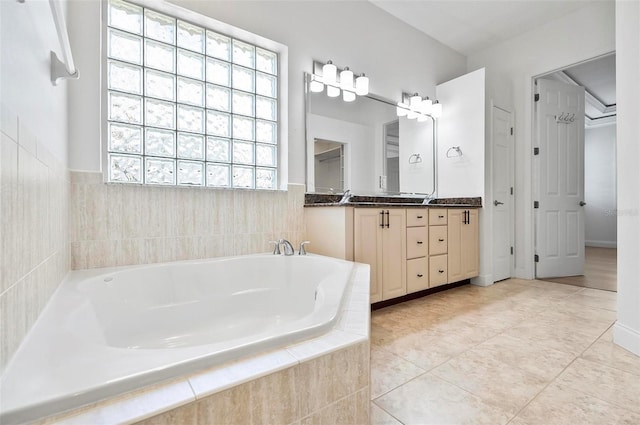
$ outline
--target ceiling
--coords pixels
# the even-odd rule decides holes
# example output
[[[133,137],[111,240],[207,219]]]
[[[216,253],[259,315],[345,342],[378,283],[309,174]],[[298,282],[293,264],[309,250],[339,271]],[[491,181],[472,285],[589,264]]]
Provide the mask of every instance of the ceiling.
[[[506,41],[598,1],[613,1],[606,0],[368,0],[374,5],[449,47],[466,56]],[[550,78],[585,87],[585,120],[587,125],[597,125],[615,121],[616,109],[615,84],[615,54],[613,54],[576,65],[543,77]]]
[[[428,0],[368,0],[373,4],[408,24],[466,56],[524,33],[586,6],[597,0]]]

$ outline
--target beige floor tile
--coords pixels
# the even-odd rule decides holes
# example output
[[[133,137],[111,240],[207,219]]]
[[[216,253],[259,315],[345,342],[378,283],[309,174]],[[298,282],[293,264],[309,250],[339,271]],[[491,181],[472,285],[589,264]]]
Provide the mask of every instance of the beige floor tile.
[[[370,413],[370,425],[402,425],[402,423],[400,422],[384,410],[376,405],[374,402],[371,402]]]
[[[552,384],[547,388],[519,414],[511,423],[518,425],[547,425],[551,424],[558,425],[572,425],[633,424],[640,424],[640,415],[625,409],[620,408],[611,404],[568,387],[556,384]]]
[[[606,291],[591,289],[585,289],[575,294],[571,295],[568,299],[569,302],[596,308],[604,309],[612,311],[616,311],[617,303],[617,293],[615,292]],[[603,293],[608,295],[596,294],[599,292]]]
[[[608,335],[602,337],[595,342],[588,350],[583,353],[582,358],[592,361],[640,376],[640,357],[613,343],[612,339],[607,341]]]
[[[467,353],[475,353],[496,359],[510,366],[520,368],[525,371],[546,380],[550,380],[554,378],[567,366],[571,363],[576,356],[541,345],[527,343],[517,338],[505,334],[501,334],[473,348]]]
[[[640,414],[640,380],[637,375],[623,371],[584,359],[577,359],[557,378],[556,382],[561,385],[570,387],[581,392],[635,412]]]
[[[404,424],[439,424],[506,424],[512,416],[508,413],[484,403],[477,397],[430,374],[425,374],[394,390],[376,400],[376,404],[388,412]]]
[[[505,363],[494,358],[493,353],[472,350],[466,352],[442,365],[432,370],[432,374],[475,395],[486,403],[499,408],[514,415],[531,400],[547,385],[548,381],[517,366]]]
[[[420,375],[426,371],[394,354],[382,349],[375,347],[371,347],[371,398],[374,399]]]

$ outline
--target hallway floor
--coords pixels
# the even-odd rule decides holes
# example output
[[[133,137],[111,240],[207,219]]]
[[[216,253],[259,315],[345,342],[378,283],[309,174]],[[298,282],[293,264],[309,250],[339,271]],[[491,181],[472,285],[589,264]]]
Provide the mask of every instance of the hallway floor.
[[[543,280],[564,284],[579,286],[616,292],[617,290],[617,249],[613,248],[585,247],[585,262],[584,275],[576,276],[553,278],[546,278]]]
[[[615,320],[616,293],[540,281],[510,279],[485,288],[469,285],[372,312],[371,355],[371,424],[570,424],[640,424],[640,358],[613,344],[612,327]]]

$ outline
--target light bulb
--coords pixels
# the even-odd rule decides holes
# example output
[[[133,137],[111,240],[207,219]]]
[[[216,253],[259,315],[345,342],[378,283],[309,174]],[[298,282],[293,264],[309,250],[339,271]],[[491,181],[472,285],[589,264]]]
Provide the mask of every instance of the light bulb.
[[[431,112],[432,106],[432,102],[428,97],[423,100],[422,101],[419,108],[419,111],[424,114],[430,114]]]
[[[354,86],[353,72],[349,69],[350,68],[346,66],[344,70],[340,72],[340,87],[344,90],[353,90]]]
[[[346,102],[352,102],[356,100],[356,93],[355,93],[351,91],[343,90],[343,100]]]
[[[336,84],[337,67],[333,64],[331,60],[329,60],[323,67],[323,79],[326,85],[327,84]]]
[[[396,112],[398,117],[408,116],[407,115],[408,111],[409,113],[408,106],[408,105],[402,102],[398,102],[397,105]]]
[[[367,95],[369,92],[369,78],[364,75],[366,74],[361,74],[361,76],[357,77],[356,80],[355,84],[356,88],[356,94],[362,96]]]
[[[417,111],[422,101],[422,99],[416,92],[414,95],[410,97],[410,109],[413,111]]]
[[[340,94],[340,89],[336,87],[328,85],[327,86],[327,95],[330,97],[338,97]]]
[[[317,80],[312,80],[310,83],[309,88],[311,92],[313,92],[318,93],[323,91],[324,89],[324,84],[321,82]]]
[[[442,115],[443,109],[441,104],[436,100],[434,104],[432,106],[431,115],[435,118],[440,118]]]

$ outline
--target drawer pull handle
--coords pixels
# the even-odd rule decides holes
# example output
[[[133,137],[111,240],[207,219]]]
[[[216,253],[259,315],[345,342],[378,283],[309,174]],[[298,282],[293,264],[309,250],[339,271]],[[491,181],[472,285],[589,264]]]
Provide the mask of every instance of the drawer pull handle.
[[[424,216],[421,215],[417,216],[417,219],[422,219],[423,217]]]
[[[445,240],[441,238],[438,239],[439,242],[443,242]]]
[[[417,277],[421,278],[422,276],[423,278],[423,274],[417,274]]]
[[[445,218],[444,217],[444,215],[439,215],[438,217],[441,219]]]
[[[443,272],[444,274],[444,270],[440,270],[442,269],[438,270],[438,272],[442,274]]]
[[[417,241],[418,246],[419,245],[423,244],[423,241]]]

